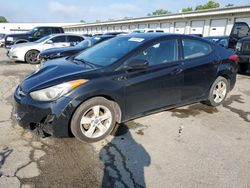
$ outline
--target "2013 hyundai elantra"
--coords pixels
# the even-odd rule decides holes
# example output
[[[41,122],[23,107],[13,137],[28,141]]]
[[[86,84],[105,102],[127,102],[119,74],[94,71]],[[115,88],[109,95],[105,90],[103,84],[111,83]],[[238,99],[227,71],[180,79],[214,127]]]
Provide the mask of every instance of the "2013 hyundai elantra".
[[[229,91],[235,86],[238,59],[236,55],[220,46],[197,37],[173,34],[158,34],[135,34],[120,36],[99,44],[81,53],[74,57],[62,58],[48,62],[37,71],[28,76],[16,89],[14,96],[16,103],[16,117],[20,125],[26,128],[35,129],[59,137],[64,137],[72,134],[80,140],[87,142],[94,142],[102,139],[111,133],[116,124],[157,111],[202,101],[209,105],[214,106],[220,105],[224,101]]]

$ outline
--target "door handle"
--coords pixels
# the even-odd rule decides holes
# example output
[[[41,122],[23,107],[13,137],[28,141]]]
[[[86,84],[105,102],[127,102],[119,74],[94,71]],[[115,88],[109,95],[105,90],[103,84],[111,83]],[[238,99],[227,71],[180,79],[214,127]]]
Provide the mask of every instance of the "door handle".
[[[175,69],[170,73],[173,75],[179,74],[184,70],[181,68],[177,68]]]

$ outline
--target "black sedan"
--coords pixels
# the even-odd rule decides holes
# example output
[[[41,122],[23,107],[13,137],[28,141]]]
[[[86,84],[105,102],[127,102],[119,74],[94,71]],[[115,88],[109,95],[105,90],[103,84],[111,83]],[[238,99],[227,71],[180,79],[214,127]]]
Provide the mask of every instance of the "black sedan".
[[[48,61],[46,60],[52,59],[69,56],[74,55],[82,51],[99,43],[112,38],[115,36],[111,35],[103,35],[101,36],[97,36],[89,38],[86,39],[75,46],[60,48],[56,48],[45,50],[40,53],[39,58],[41,62]]]
[[[119,36],[94,46],[73,57],[63,58],[49,61],[38,70],[27,77],[15,90],[16,119],[21,126],[32,129],[36,129],[58,137],[64,137],[72,134],[80,140],[87,142],[94,142],[102,139],[109,135],[117,123],[123,122],[161,110],[203,101],[202,102],[212,106],[218,106],[224,101],[229,91],[233,89],[236,81],[237,64],[238,58],[234,53],[220,46],[197,37],[173,34],[135,34]]]

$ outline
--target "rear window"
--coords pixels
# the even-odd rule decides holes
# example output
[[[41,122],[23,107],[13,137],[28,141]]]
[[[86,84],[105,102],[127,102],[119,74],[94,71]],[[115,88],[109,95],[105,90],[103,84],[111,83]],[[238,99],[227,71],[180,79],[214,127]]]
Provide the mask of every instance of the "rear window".
[[[183,47],[184,59],[190,59],[199,57],[204,56],[210,53],[211,51],[211,46],[207,43],[199,40],[187,39],[183,39],[182,41]]]

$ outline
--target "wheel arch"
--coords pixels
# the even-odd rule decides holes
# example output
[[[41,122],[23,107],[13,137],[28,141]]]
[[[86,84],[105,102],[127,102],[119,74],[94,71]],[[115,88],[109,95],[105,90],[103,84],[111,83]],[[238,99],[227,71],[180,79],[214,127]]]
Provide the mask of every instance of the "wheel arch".
[[[217,78],[221,76],[221,77],[225,78],[228,82],[228,85],[231,86],[232,78],[230,71],[226,70],[222,71],[220,71],[217,76]]]
[[[27,42],[31,42],[25,39],[20,39],[16,41],[15,44],[23,43]]]
[[[110,101],[113,102],[115,110],[117,110],[118,114],[116,114],[116,121],[117,123],[121,123],[122,121],[122,110],[120,106],[122,104],[119,104],[117,100],[116,101],[115,97],[105,94],[101,94],[99,95],[94,95],[87,98],[86,98],[77,104],[75,108],[74,107],[74,111],[71,114],[69,121],[68,130],[68,134],[69,136],[73,136],[73,134],[71,128],[71,123],[70,123],[72,120],[74,114],[79,107],[80,105],[89,100],[97,97],[101,97]]]
[[[26,57],[27,53],[29,53],[31,51],[38,51],[36,52],[40,53],[40,51],[36,49],[30,49],[25,53],[24,58],[26,61]]]

